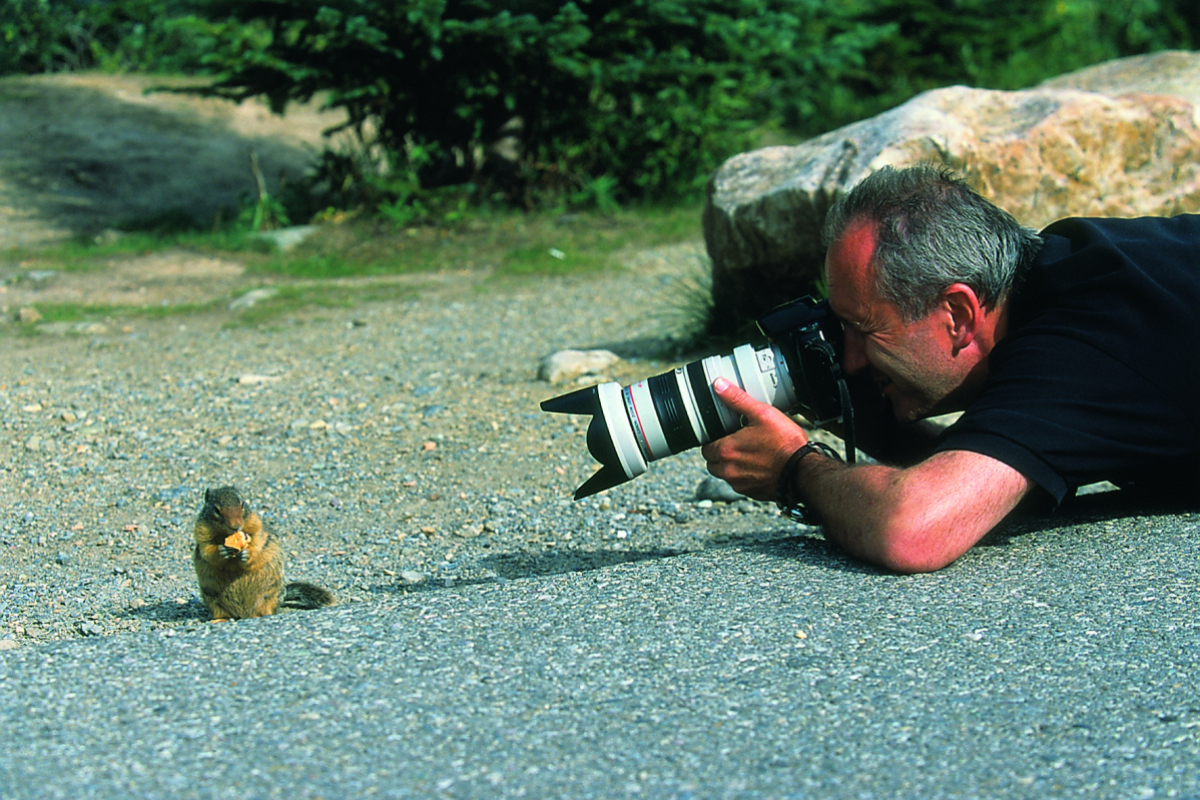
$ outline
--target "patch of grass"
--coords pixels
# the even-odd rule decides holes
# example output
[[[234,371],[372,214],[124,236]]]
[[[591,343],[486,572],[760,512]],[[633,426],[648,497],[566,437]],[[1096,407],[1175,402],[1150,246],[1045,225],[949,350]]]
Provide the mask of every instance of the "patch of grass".
[[[395,302],[412,299],[418,295],[419,288],[411,285],[370,281],[352,284],[300,283],[274,287],[274,294],[231,316],[226,325],[232,327],[254,327],[273,324],[286,317],[307,309],[352,308],[361,303],[370,302]]]
[[[696,206],[626,208],[612,214],[587,213],[579,214],[525,213],[506,211],[480,211],[454,226],[397,228],[381,221],[350,221],[326,227],[308,241],[285,253],[277,253],[247,266],[253,272],[311,279],[480,269],[497,275],[556,275],[585,273],[617,267],[616,255],[622,251],[692,240],[701,236],[700,208]]]
[[[711,266],[708,260],[698,258],[689,269],[671,277],[663,292],[667,300],[660,312],[667,328],[671,331],[669,344],[676,359],[703,348],[711,349],[714,344],[729,344],[713,336],[711,328],[713,320],[713,302],[711,292]]]
[[[140,256],[176,249],[185,249],[208,255],[235,254],[241,257],[264,257],[274,250],[270,242],[244,234],[229,232],[202,233],[194,230],[185,232],[163,234],[154,230],[141,230],[113,236],[99,236],[92,239],[80,239],[34,249],[15,248],[4,253],[9,259],[31,265],[35,268],[72,272],[86,272],[105,268],[107,259]]]
[[[226,325],[230,327],[253,327],[271,324],[308,309],[347,309],[366,302],[395,302],[409,300],[417,296],[421,287],[378,281],[348,284],[306,283],[289,284],[275,287],[272,295],[239,312],[229,312]],[[225,309],[231,298],[215,298],[205,303],[173,304],[138,306],[65,303],[39,303],[36,307],[41,316],[39,325],[96,323],[115,324],[136,320],[149,320]],[[23,333],[37,334],[38,325],[27,325],[18,329]]]
[[[196,313],[211,309],[219,300],[201,304],[195,303],[138,306],[67,303],[39,303],[35,306],[41,317],[40,324],[104,322],[116,322],[134,319],[158,319],[185,314]]]
[[[315,253],[289,258],[278,255],[250,267],[251,273],[286,275],[290,277],[312,280],[334,279],[377,274],[381,274],[374,270],[357,268],[336,255],[325,253]]]
[[[629,207],[606,215],[596,212],[572,214],[479,210],[453,226],[398,228],[382,220],[353,220],[322,226],[316,234],[297,247],[280,253],[264,238],[230,228],[202,231],[176,213],[125,224],[120,235],[65,243],[48,248],[10,251],[7,256],[45,270],[84,271],[104,268],[106,259],[184,249],[211,256],[234,256],[245,264],[248,273],[314,280],[461,270],[481,270],[501,276],[525,276],[577,274],[618,267],[616,255],[625,250],[647,248],[696,239],[701,235],[700,207],[695,205]]]
[[[381,220],[350,220],[320,226],[316,234],[290,250],[277,252],[269,242],[242,232],[190,230],[173,215],[131,226],[120,236],[68,243],[51,248],[5,254],[24,269],[74,272],[105,269],[115,258],[140,256],[172,249],[185,249],[206,256],[234,260],[244,265],[251,284],[257,276],[269,276],[276,293],[241,312],[229,314],[228,325],[269,325],[308,308],[349,308],[357,303],[407,300],[419,290],[410,283],[389,282],[386,277],[448,271],[475,271],[492,281],[525,280],[620,269],[625,254],[696,240],[701,236],[700,207],[678,205],[622,209],[605,215],[597,212],[571,214],[482,210],[451,226],[398,228]],[[102,306],[83,304],[36,304],[46,323],[110,322],[223,310],[228,297],[202,303],[153,306]],[[677,347],[702,336],[708,322],[705,265],[697,265],[696,275],[679,276],[678,309],[661,309],[666,313],[679,312]]]
[[[586,248],[568,251],[542,245],[529,245],[508,250],[503,256],[498,269],[499,274],[516,275],[552,275],[599,271],[611,266],[612,253],[601,250]]]

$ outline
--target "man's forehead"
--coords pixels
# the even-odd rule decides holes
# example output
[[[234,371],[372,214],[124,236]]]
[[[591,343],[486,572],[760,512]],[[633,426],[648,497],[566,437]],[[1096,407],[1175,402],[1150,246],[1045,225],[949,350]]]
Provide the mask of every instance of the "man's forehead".
[[[871,263],[876,247],[876,222],[861,218],[850,223],[839,238],[832,243],[826,257],[825,268],[825,277],[834,312],[845,319],[853,318],[855,307],[869,300],[873,284]]]
[[[864,267],[870,263],[876,249],[878,223],[868,218],[859,218],[850,222],[845,228],[842,234],[831,246],[831,251],[838,250],[838,259],[856,265]]]

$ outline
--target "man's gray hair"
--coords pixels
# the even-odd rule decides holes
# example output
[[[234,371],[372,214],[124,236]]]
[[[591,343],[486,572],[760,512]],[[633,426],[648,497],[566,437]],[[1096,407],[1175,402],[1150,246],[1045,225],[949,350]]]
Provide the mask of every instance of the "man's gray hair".
[[[942,291],[956,282],[971,286],[985,306],[1007,300],[1021,274],[1039,253],[1043,242],[1036,232],[1020,225],[1011,215],[983,198],[952,171],[929,164],[900,169],[884,167],[861,181],[835,203],[824,221],[822,236],[826,248],[840,238],[854,221],[865,220],[877,222],[877,245],[873,261],[876,289],[883,298],[894,302],[907,322],[918,320],[933,310]]]

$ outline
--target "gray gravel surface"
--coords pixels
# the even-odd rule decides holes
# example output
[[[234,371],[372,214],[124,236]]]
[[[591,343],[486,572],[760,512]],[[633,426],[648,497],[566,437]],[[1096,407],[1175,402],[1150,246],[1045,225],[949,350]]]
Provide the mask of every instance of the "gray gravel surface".
[[[717,549],[596,569],[383,597],[336,608],[248,621],[49,644],[0,654],[0,734],[9,745],[0,760],[0,796],[7,798],[615,798],[1195,798],[1200,796],[1200,633],[1197,629],[1200,525],[1194,515],[1058,523],[995,541],[940,574],[906,577],[886,575],[850,563],[817,537]]]
[[[666,366],[636,358],[657,335],[668,274],[652,267],[621,274],[496,286],[470,275],[420,278],[405,301],[294,315],[269,328],[227,327],[227,318],[187,317],[68,337],[3,335],[0,461],[0,730],[2,798],[612,798],[1200,798],[1200,516],[1122,508],[1119,492],[1085,498],[1072,511],[1010,524],[942,573],[902,578],[858,565],[762,504],[696,500],[704,469],[694,453],[665,460],[632,483],[580,504],[568,496],[592,468],[582,438],[584,420],[540,414],[536,403],[560,390],[535,380],[537,358],[560,347],[610,346],[629,358],[623,380]],[[205,485],[236,482],[278,531],[290,556],[289,577],[325,583],[343,598],[339,607],[212,626],[195,597],[188,530]]]
[[[659,462],[651,473],[605,496],[574,503],[569,495],[594,469],[583,439],[588,418],[544,414],[538,402],[571,388],[537,381],[538,359],[560,348],[611,347],[627,359],[611,376],[628,381],[669,367],[644,357],[662,349],[660,337],[677,328],[679,263],[695,257],[696,246],[643,255],[630,272],[594,277],[497,284],[472,273],[414,278],[400,301],[297,313],[265,327],[240,326],[235,312],[27,336],[11,322],[0,329],[0,548],[0,648],[76,637],[204,624],[208,614],[199,603],[190,561],[191,526],[206,487],[234,483],[284,543],[290,579],[322,583],[350,604],[403,591],[582,569],[794,533],[768,506],[697,499],[696,488],[707,474],[696,452]]]

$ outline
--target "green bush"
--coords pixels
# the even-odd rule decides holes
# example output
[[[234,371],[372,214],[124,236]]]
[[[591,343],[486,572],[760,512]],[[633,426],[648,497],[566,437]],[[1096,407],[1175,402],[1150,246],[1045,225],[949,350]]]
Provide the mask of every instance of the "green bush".
[[[530,206],[543,196],[586,202],[660,198],[694,191],[721,160],[752,145],[754,126],[796,100],[788,91],[812,97],[881,38],[889,27],[850,25],[847,14],[816,0],[526,0],[500,3],[481,0],[263,0],[236,2],[216,0],[209,13],[266,22],[272,41],[263,50],[245,50],[212,60],[223,71],[208,92],[234,99],[266,94],[279,111],[290,100],[307,100],[323,91],[330,106],[345,109],[352,129],[395,169],[417,172],[421,188],[471,181]],[[498,144],[506,135],[511,158],[500,158]]]
[[[0,73],[81,69],[212,74],[206,93],[238,100],[263,94],[281,112],[289,101],[318,97],[346,114],[358,144],[322,155],[313,181],[286,198],[293,219],[305,218],[325,207],[374,209],[399,224],[460,216],[467,200],[503,198],[520,206],[580,206],[609,209],[627,201],[692,195],[725,157],[761,144],[765,131],[792,140],[821,133],[892,107],[926,89],[957,83],[1011,90],[1106,59],[1166,48],[1191,48],[1200,43],[1200,4],[1192,0],[535,0],[0,0]]]
[[[714,167],[728,156],[756,145],[764,125],[779,124],[794,136],[814,135],[898,104],[922,90],[955,82],[1012,89],[1107,58],[1191,44],[1198,20],[1194,0],[775,0],[403,0],[211,0],[210,13],[268,25],[272,40],[263,50],[226,48],[208,62],[223,71],[210,92],[235,99],[266,94],[277,108],[325,92],[331,106],[343,108],[370,158],[360,159],[340,190],[370,205],[422,204],[422,192],[436,186],[473,182],[484,196],[500,193],[526,206],[544,202],[599,204],[694,193]]]
[[[150,73],[204,73],[204,60],[223,47],[244,49],[264,46],[265,40],[260,29],[226,20],[208,20],[198,13],[203,0],[123,0],[119,2],[76,0],[1,0],[0,15],[0,75],[15,73],[38,73],[97,69],[110,72],[135,71]]]

